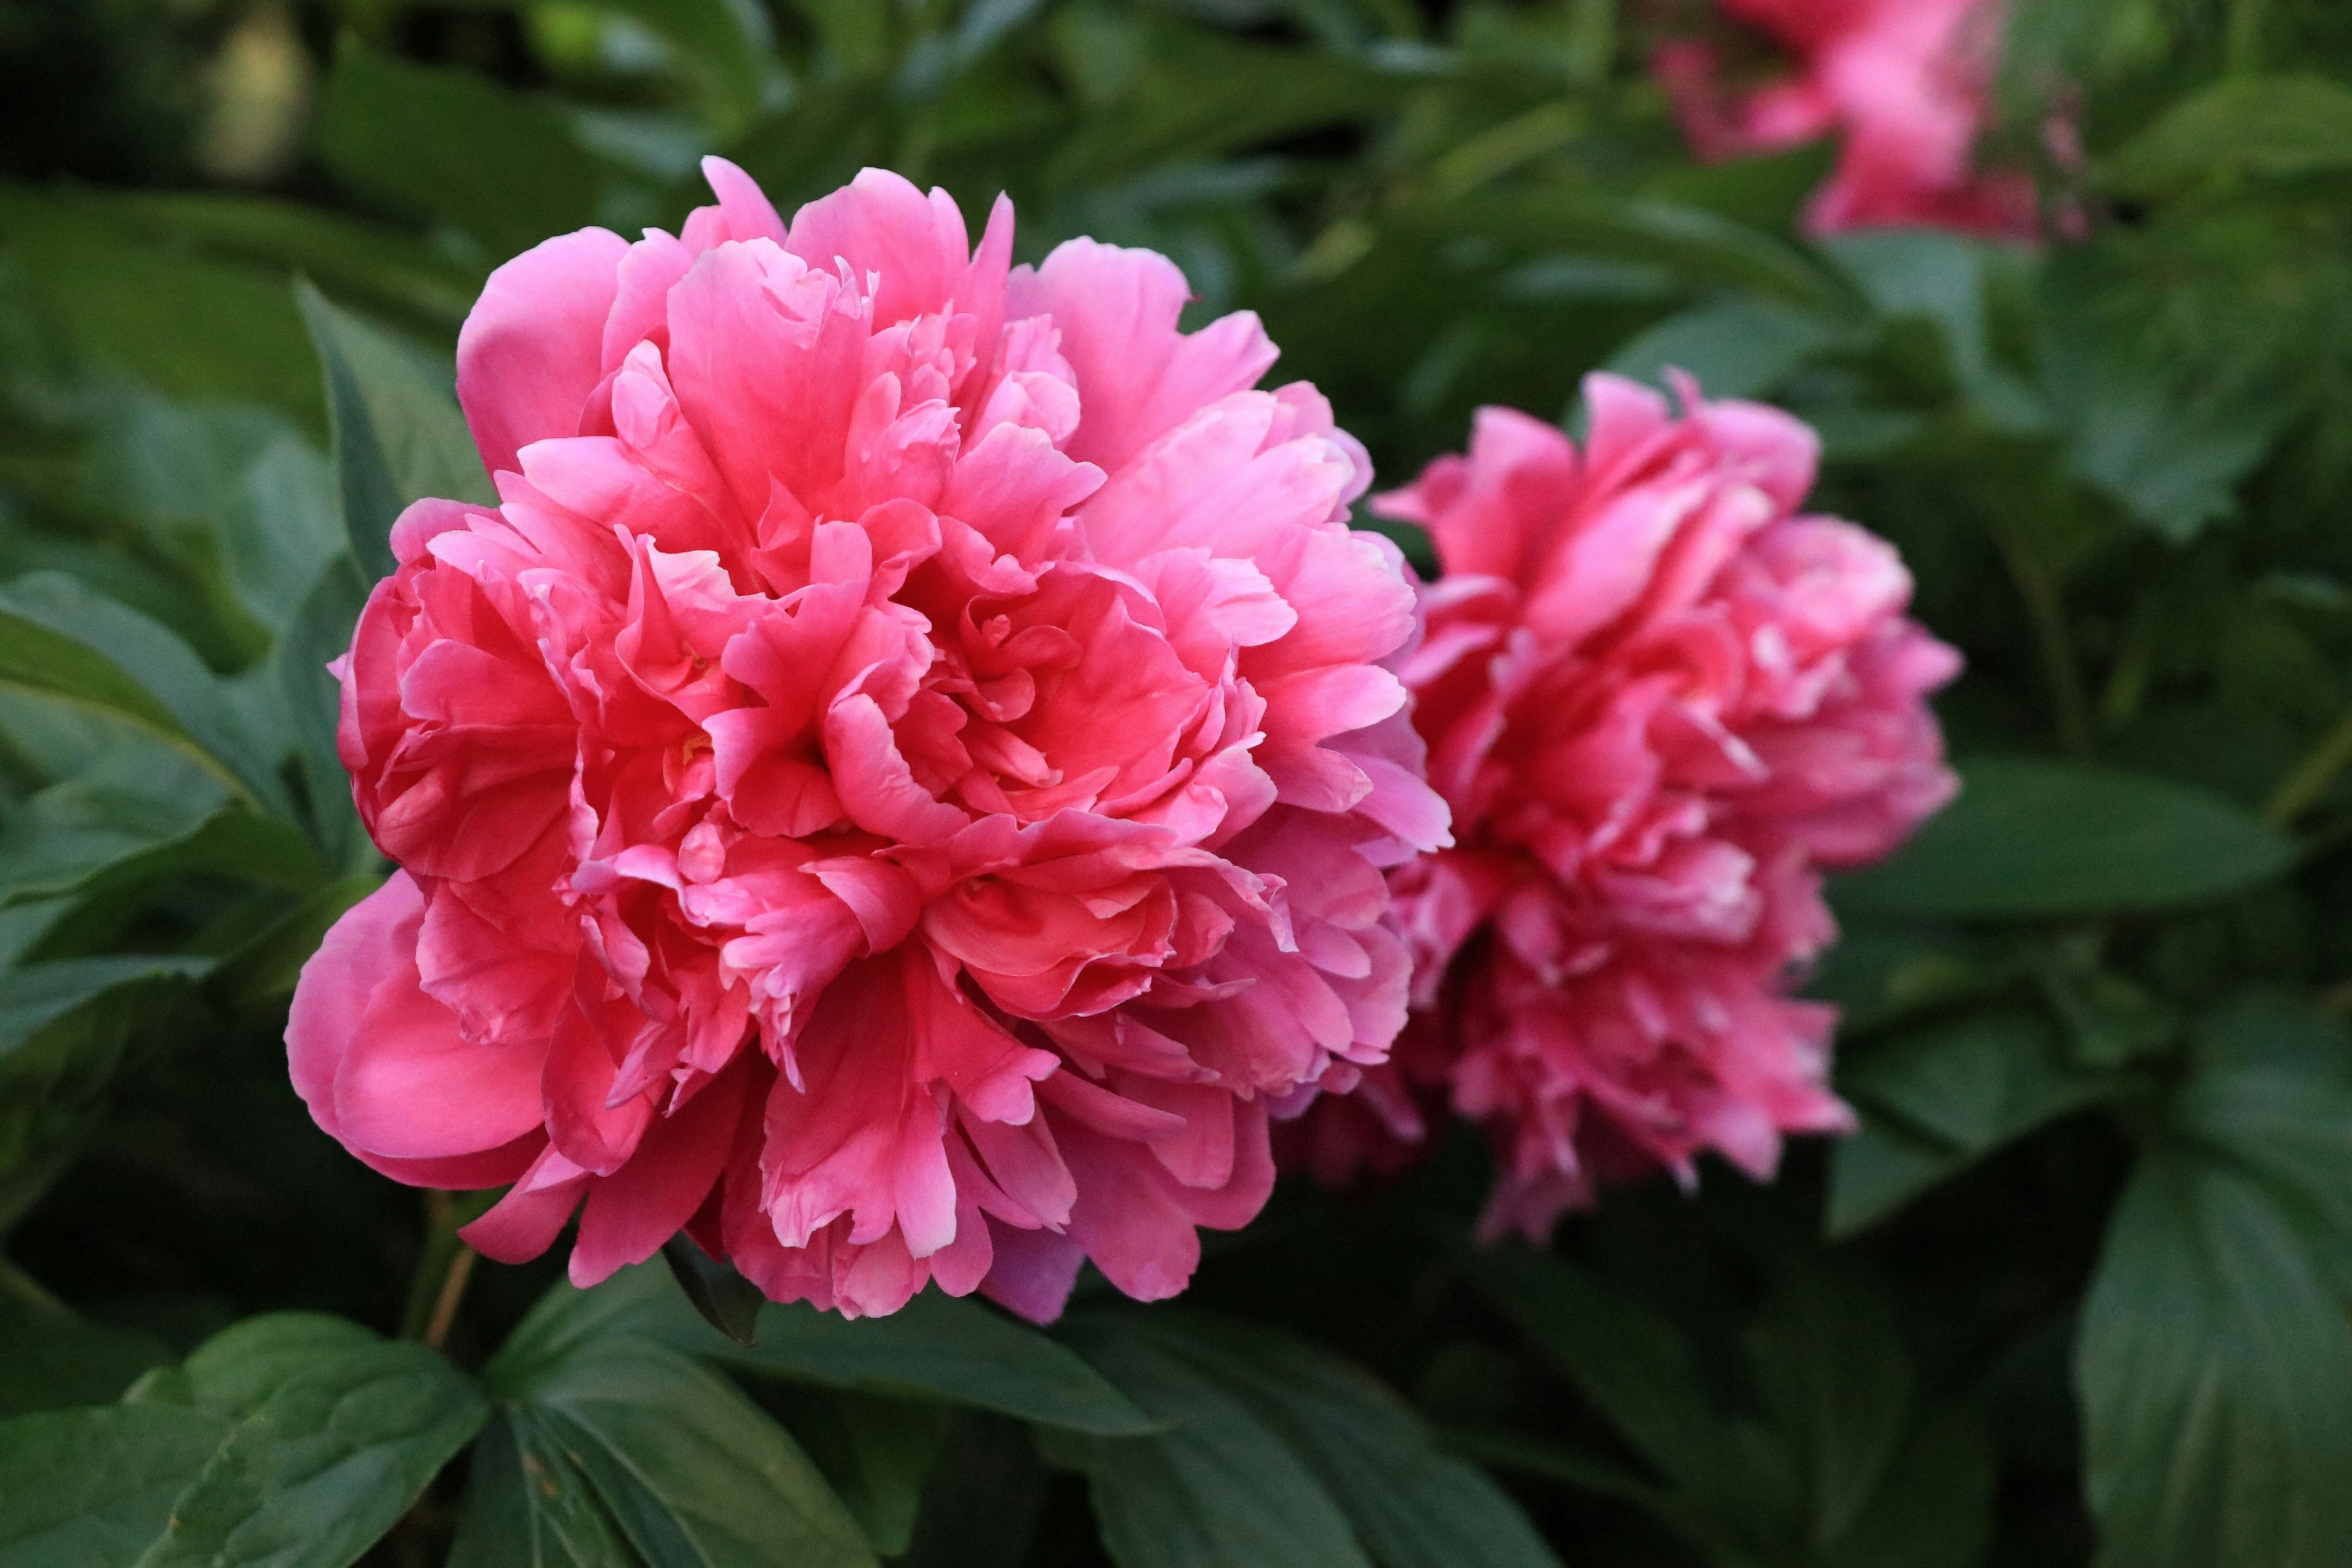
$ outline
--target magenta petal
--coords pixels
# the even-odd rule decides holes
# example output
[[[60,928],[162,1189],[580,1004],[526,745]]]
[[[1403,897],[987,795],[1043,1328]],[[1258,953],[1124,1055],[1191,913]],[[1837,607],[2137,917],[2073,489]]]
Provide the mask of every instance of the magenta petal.
[[[654,1120],[631,1159],[614,1174],[592,1181],[569,1268],[572,1283],[583,1289],[598,1283],[623,1266],[646,1260],[684,1226],[709,1196],[719,1178],[743,1109],[746,1074],[739,1069],[719,1077],[680,1110]]]
[[[488,470],[517,470],[519,448],[541,439],[577,434],[583,404],[603,375],[601,351],[604,324],[615,295],[617,268],[628,247],[618,236],[593,227],[543,242],[495,270],[459,333],[456,390]]]

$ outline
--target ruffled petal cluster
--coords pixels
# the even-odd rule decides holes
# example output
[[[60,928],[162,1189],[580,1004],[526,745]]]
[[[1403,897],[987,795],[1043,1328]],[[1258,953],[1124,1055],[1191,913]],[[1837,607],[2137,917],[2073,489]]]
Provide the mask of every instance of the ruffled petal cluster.
[[[1181,1289],[1198,1259],[1197,1229],[1244,1224],[1269,1192],[1268,1113],[1383,1060],[1406,1013],[1410,956],[1387,924],[1385,870],[1447,837],[1395,672],[1417,629],[1414,593],[1391,546],[1344,525],[1369,465],[1309,385],[1254,391],[1276,354],[1252,315],[1180,332],[1185,281],[1164,257],[1078,240],[1013,268],[1011,206],[1001,198],[976,248],[953,202],[874,170],[783,222],[748,177],[712,160],[717,205],[635,243],[594,228],[546,242],[494,274],[460,337],[457,391],[501,504],[419,501],[394,531],[398,571],[374,589],[341,668],[341,749],[366,827],[401,871],[337,926],[304,973],[288,1032],[293,1079],[320,1125],[373,1167],[417,1184],[510,1189],[465,1236],[501,1260],[538,1255],[578,1215],[571,1277],[590,1284],[686,1231],[769,1293],[856,1315],[891,1312],[929,1282],[1050,1318],[1087,1258],[1123,1291],[1150,1300]]]
[[[1486,1126],[1501,1160],[1487,1229],[1546,1233],[1563,1207],[1590,1202],[1597,1182],[1666,1168],[1688,1180],[1696,1155],[1710,1148],[1759,1178],[1775,1168],[1783,1133],[1845,1130],[1851,1115],[1826,1086],[1832,1010],[1789,995],[1790,980],[1835,935],[1820,874],[1884,856],[1956,791],[1926,696],[1958,673],[1958,656],[1904,616],[1912,584],[1892,547],[1850,523],[1799,511],[1816,473],[1817,438],[1796,418],[1757,404],[1703,401],[1685,381],[1681,417],[1645,387],[1601,374],[1585,384],[1591,433],[1580,451],[1559,429],[1503,408],[1481,411],[1468,456],[1439,458],[1412,488],[1377,500],[1380,510],[1428,528],[1446,574],[1426,592],[1427,638],[1405,667],[1433,784],[1452,805],[1457,846],[1399,868],[1391,879],[1416,959],[1415,1018],[1389,1064],[1350,1097],[1319,1104],[1297,1134],[1297,1156],[1329,1179],[1407,1158],[1433,1099]]]
[[[2000,237],[2032,237],[2040,229],[2034,184],[2024,174],[1979,172],[1973,166],[1974,147],[1987,113],[1998,48],[2000,0],[1717,0],[1724,15],[1763,34],[1791,58],[1794,72],[1750,83],[1731,82],[1721,51],[1703,39],[1675,39],[1658,48],[1652,63],[1697,155],[1709,160],[1782,151],[1834,132],[1843,138],[1836,169],[1808,206],[1806,223],[1817,234],[1868,226],[1921,225]]]

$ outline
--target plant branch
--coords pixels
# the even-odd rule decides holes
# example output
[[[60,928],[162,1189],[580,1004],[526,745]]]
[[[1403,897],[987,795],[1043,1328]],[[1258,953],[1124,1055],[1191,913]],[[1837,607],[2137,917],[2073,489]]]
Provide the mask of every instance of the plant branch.
[[[2094,754],[2093,733],[2085,689],[2065,624],[2063,599],[2057,585],[2040,560],[2007,527],[1994,530],[1997,543],[2027,610],[2053,703],[2062,747],[2070,757],[2087,762]]]
[[[428,1190],[425,1194],[428,1226],[403,1319],[401,1337],[440,1349],[450,1330],[478,1256],[457,1234],[485,1210],[495,1194],[453,1194]]]
[[[2273,826],[2285,827],[2323,798],[2347,765],[2352,765],[2352,710],[2347,710],[2304,758],[2288,773],[2264,807],[2264,816]]]

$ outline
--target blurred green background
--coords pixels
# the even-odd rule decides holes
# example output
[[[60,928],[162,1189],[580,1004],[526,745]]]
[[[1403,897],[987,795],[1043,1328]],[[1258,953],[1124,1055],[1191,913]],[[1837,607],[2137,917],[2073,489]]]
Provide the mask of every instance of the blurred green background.
[[[1983,160],[2033,174],[2068,237],[2032,248],[1906,230],[1806,239],[1794,219],[1835,149],[1706,166],[1690,159],[1645,62],[1662,37],[1734,35],[1703,0],[0,0],[0,1415],[112,1398],[132,1373],[253,1311],[299,1305],[396,1326],[427,1228],[416,1195],[365,1173],[312,1129],[283,1079],[283,998],[318,931],[378,874],[332,767],[325,661],[343,646],[359,587],[314,338],[384,385],[446,389],[455,333],[488,268],[555,231],[676,224],[702,196],[696,159],[723,152],[791,210],[873,163],[950,190],[975,225],[999,189],[1017,202],[1024,260],[1077,233],[1168,252],[1192,280],[1197,319],[1247,307],[1400,484],[1495,402],[1571,420],[1582,374],[1691,370],[1713,395],[1770,397],[1815,423],[1826,446],[1819,502],[1895,540],[1918,576],[1917,613],[1970,662],[1941,706],[1969,791],[1906,857],[1836,891],[1849,938],[1815,985],[1847,1008],[1838,1080],[1865,1125],[1837,1150],[1806,1146],[1769,1190],[1712,1168],[1693,1199],[1653,1183],[1565,1225],[1553,1257],[1465,1248],[1487,1171],[1465,1132],[1417,1175],[1348,1201],[1286,1186],[1261,1224],[1213,1247],[1194,1303],[1294,1331],[1367,1363],[1502,1478],[1572,1563],[2269,1567],[2352,1563],[2352,9],[2334,0],[2014,0]],[[993,1426],[965,1424],[899,1482],[923,1490],[909,1562],[1099,1563],[1084,1489]],[[478,1359],[552,1275],[486,1268],[451,1348]],[[383,405],[390,472],[429,473],[432,419]],[[382,1562],[439,1561],[447,1516],[380,1548]],[[2053,116],[2084,155],[2052,158]]]

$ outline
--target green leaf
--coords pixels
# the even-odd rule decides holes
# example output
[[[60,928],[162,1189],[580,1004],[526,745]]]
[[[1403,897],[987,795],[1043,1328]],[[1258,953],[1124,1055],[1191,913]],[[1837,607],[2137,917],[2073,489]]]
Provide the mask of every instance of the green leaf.
[[[511,1409],[493,1419],[477,1442],[467,1505],[446,1568],[635,1568],[639,1562],[584,1477],[558,1443],[526,1410]]]
[[[268,405],[287,413],[310,430],[323,429],[323,416],[300,325],[278,271],[188,251],[132,231],[105,215],[0,184],[0,222],[14,257],[76,344],[98,361],[174,397],[201,401],[240,401]]]
[[[2107,184],[2126,195],[2160,195],[2212,176],[2232,174],[2287,176],[2352,168],[2352,89],[2326,77],[2301,73],[2230,78],[2176,105],[2115,154],[2107,171]]]
[[[2339,1241],[2352,1242],[2352,1032],[2340,1018],[2290,998],[2255,992],[2234,999],[2200,1021],[2193,1038],[2199,1068],[2170,1106],[2169,1123],[2181,1137],[2235,1161],[2294,1200]],[[2350,1296],[2352,1281],[2338,1282]]]
[[[425,326],[455,333],[481,289],[481,271],[450,257],[444,248],[405,232],[298,202],[239,193],[142,190],[78,193],[131,227],[179,237],[213,252],[266,264],[319,279],[341,296],[352,296]]]
[[[1102,1437],[1044,1428],[1038,1439],[1048,1462],[1087,1474],[1104,1546],[1119,1568],[1224,1568],[1239,1564],[1282,1564],[1286,1568],[1370,1568],[1349,1522],[1309,1466],[1246,1399],[1196,1365],[1163,1338],[1128,1320],[1083,1319],[1071,1322],[1062,1332],[1099,1371],[1166,1430],[1148,1436]]]
[[[551,237],[593,223],[614,171],[588,153],[552,108],[506,90],[473,73],[407,64],[345,39],[320,110],[319,146],[329,168],[363,192],[430,214],[472,234],[493,261],[502,260]]]
[[[316,889],[293,909],[260,927],[226,955],[205,983],[205,994],[234,1015],[280,1006],[294,990],[300,971],[339,918],[383,885],[383,876],[373,872],[345,878]]]
[[[900,1555],[910,1546],[927,1477],[948,1433],[949,1410],[938,1404],[805,1387],[763,1391],[763,1400],[802,1445],[860,1525],[876,1552],[886,1557]]]
[[[333,432],[335,465],[345,528],[354,560],[369,580],[389,575],[395,566],[388,540],[393,524],[407,504],[427,496],[495,505],[495,494],[448,385],[427,376],[416,354],[331,303],[306,282],[297,284],[297,294],[322,368]]]
[[[1852,311],[1851,293],[1810,259],[1771,236],[1699,208],[1621,197],[1596,188],[1553,193],[1481,195],[1445,205],[1442,211],[1413,215],[1411,223],[1442,236],[1467,235],[1541,253],[1565,253],[1664,267],[1692,285],[1748,289],[1770,300],[1830,312]]]
[[[303,892],[317,885],[320,868],[308,842],[289,825],[236,806],[215,812],[173,837],[143,841],[121,830],[128,824],[83,825],[74,830],[40,835],[26,846],[12,841],[0,848],[0,902],[13,904],[62,897],[116,897],[152,883],[189,876],[222,877]],[[116,805],[121,799],[94,801],[70,784],[43,792],[34,804],[54,800],[60,790],[74,790],[78,805]]]
[[[1331,123],[1366,117],[1395,106],[1414,83],[1412,77],[1337,54],[1250,42],[1202,28],[1170,26],[1155,29],[1145,64],[1118,100],[1060,143],[1047,175],[1056,184],[1108,182],[1157,165],[1204,158]]]
[[[1874,1224],[1924,1190],[2043,1123],[2114,1091],[2114,1079],[2070,1068],[2057,1028],[2038,1013],[2001,1010],[1972,1016],[1843,1053],[1838,1064],[1838,1088],[1863,1112],[1864,1127],[1833,1150],[1828,1234],[1841,1238]]]
[[[782,1561],[802,1568],[870,1568],[877,1562],[854,1520],[791,1437],[719,1376],[681,1353],[646,1341],[607,1336],[579,1346],[530,1380],[520,1397],[531,1418],[557,1441],[652,1568],[761,1568]]]
[[[2237,489],[2266,458],[2300,411],[2294,398],[2280,396],[2270,376],[2221,375],[2208,364],[2184,363],[2177,346],[2151,341],[2144,308],[2125,291],[2137,279],[2100,255],[2069,253],[2042,268],[2042,360],[2048,399],[2064,431],[2066,465],[2071,474],[2110,495],[2141,522],[2174,544],[2188,544],[2210,524],[2238,513]]]
[[[722,137],[742,127],[760,109],[773,46],[766,13],[752,0],[603,0],[606,9],[632,17],[670,44],[704,105],[714,128]]]
[[[61,702],[131,726],[184,752],[249,805],[283,812],[284,795],[221,682],[172,633],[136,612],[90,593],[74,579],[41,572],[20,579],[0,593],[0,687]]]
[[[28,1415],[0,1424],[0,1568],[131,1568],[166,1530],[174,1500],[222,1443],[232,1424],[224,1417],[193,1408],[134,1405]]]
[[[764,1295],[730,1264],[710,1258],[691,1238],[680,1233],[663,1246],[662,1254],[685,1298],[711,1327],[737,1346],[748,1348],[757,1343],[757,1316],[766,1302]]]
[[[1980,761],[1962,768],[1965,786],[1958,801],[1923,827],[1909,847],[1879,867],[1839,882],[1835,897],[1841,907],[1887,914],[1987,919],[2037,919],[2152,910],[2213,900],[2274,879],[2289,869],[2295,853],[2286,839],[2227,801],[2194,787],[2147,775],[2074,764],[2018,759]]]
[[[131,519],[224,604],[220,613],[269,632],[278,631],[326,563],[343,547],[330,465],[287,420],[263,409],[189,407],[150,395],[122,397],[97,424],[85,463],[83,489],[95,505]]]
[[[1942,334],[1955,381],[1963,388],[1981,387],[1991,369],[1984,310],[1986,247],[1964,236],[1927,229],[1883,229],[1844,234],[1823,242],[1823,247],[1882,317],[1923,319],[1933,323]]]
[[[361,828],[337,746],[341,687],[327,667],[349,650],[355,623],[370,592],[350,554],[339,554],[329,562],[302,600],[273,649],[272,672],[300,773],[306,818],[326,864],[352,871],[373,862],[375,854]]]
[[[1471,1283],[1614,1426],[1643,1458],[1684,1489],[1706,1494],[1717,1489],[1731,1463],[1720,1419],[1705,1394],[1687,1342],[1675,1329],[1629,1301],[1602,1290],[1581,1270],[1548,1253],[1506,1246],[1471,1257],[1466,1267]]]
[[[1816,353],[1837,341],[1838,329],[1820,317],[1752,300],[1732,299],[1684,311],[1642,332],[1613,354],[1607,368],[1664,390],[1667,370],[1679,370],[1693,375],[1708,395],[1719,398],[1749,398],[1767,393]]]
[[[113,1402],[143,1373],[172,1359],[163,1345],[146,1335],[110,1328],[84,1319],[53,1301],[26,1298],[18,1283],[0,1278],[0,1342],[9,1348],[0,1358],[0,1417]]]
[[[191,1355],[179,1384],[194,1408],[230,1417],[236,1423],[171,1509],[170,1528],[140,1561],[142,1568],[266,1562],[277,1568],[346,1568],[398,1521],[439,1470],[472,1437],[488,1414],[481,1394],[436,1352],[414,1343],[385,1342],[341,1320],[305,1314],[279,1314],[247,1321],[217,1336]]]
[[[1980,1568],[1992,1538],[1996,1458],[1979,1415],[1956,1406],[1937,1413],[1911,1428],[1886,1470],[1885,1479],[1848,1531],[1820,1558],[1823,1568]]]
[[[517,1330],[488,1369],[493,1382],[503,1388],[604,1335],[646,1338],[714,1360],[740,1374],[787,1378],[857,1391],[975,1405],[1038,1423],[1106,1435],[1150,1430],[1150,1420],[1087,1363],[1053,1340],[977,1302],[925,1290],[891,1316],[854,1321],[800,1304],[773,1306],[760,1316],[756,1347],[733,1346],[697,1317],[664,1267],[649,1264],[625,1269],[592,1291],[556,1287]]]
[[[979,1302],[926,1290],[889,1317],[853,1321],[799,1304],[773,1308],[761,1317],[759,1345],[751,1350],[719,1349],[715,1357],[738,1373],[789,1376],[865,1392],[944,1399],[1070,1430],[1116,1436],[1147,1430],[1152,1421],[1114,1384],[1061,1344]]]
[[[1793,1438],[1810,1501],[1808,1536],[1815,1548],[1843,1540],[1878,1489],[1906,1435],[1911,1411],[1911,1373],[1884,1297],[1880,1292],[1818,1270],[1802,1269],[1787,1279],[1749,1329],[1748,1342],[1759,1385],[1779,1429]]]
[[[2352,1492],[2342,1483],[2352,1468],[2352,1343],[2341,1304],[2290,1214],[2255,1176],[2192,1151],[2159,1148],[2145,1157],[2114,1216],[2083,1316],[2075,1371],[2086,1426],[2086,1491],[2102,1530],[2101,1568],[2319,1568],[2352,1561]]]
[[[209,959],[151,956],[121,956],[58,960],[0,971],[0,1232],[15,1223],[47,1186],[105,1106],[131,1045],[133,1025],[168,1017],[167,1005],[185,982],[210,968]]]
[[[1512,1501],[1481,1470],[1439,1451],[1418,1415],[1383,1385],[1354,1365],[1286,1335],[1251,1325],[1160,1313],[1155,1321],[1174,1350],[1251,1400],[1261,1417],[1301,1456],[1348,1516],[1366,1551],[1381,1568],[1557,1568],[1557,1560]]]

